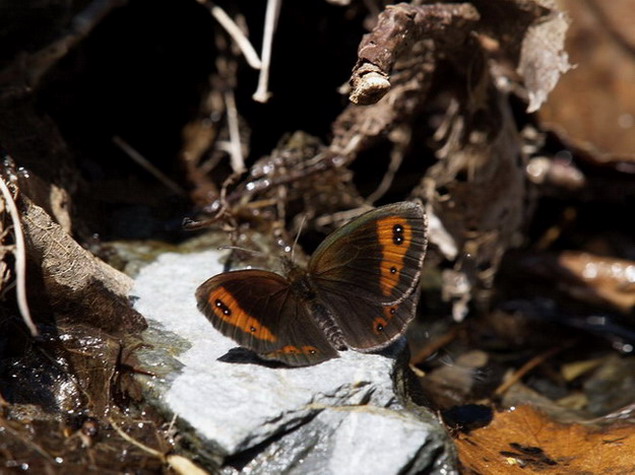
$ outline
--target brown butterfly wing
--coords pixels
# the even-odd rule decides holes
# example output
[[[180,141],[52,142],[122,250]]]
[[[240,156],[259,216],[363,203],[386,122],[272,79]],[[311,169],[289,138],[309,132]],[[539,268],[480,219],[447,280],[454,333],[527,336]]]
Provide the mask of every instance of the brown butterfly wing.
[[[358,351],[372,351],[384,348],[398,339],[404,332],[407,326],[415,316],[420,293],[418,285],[404,301],[390,305],[382,305],[344,293],[329,293],[327,303],[348,347]]]
[[[364,214],[331,234],[318,248],[311,259],[308,270],[313,283],[320,292],[320,296],[328,301],[330,294],[340,294],[361,299],[372,304],[378,303],[383,305],[397,303],[407,298],[416,287],[419,279],[427,242],[425,213],[420,205],[410,202],[401,202],[379,208]]]
[[[330,344],[309,315],[306,304],[293,293],[288,281],[275,273],[259,270],[243,270],[220,274],[209,279],[196,290],[197,307],[221,333],[234,340],[240,345],[257,353],[264,358],[283,362],[293,366],[301,366],[315,364],[337,356],[337,352]]]

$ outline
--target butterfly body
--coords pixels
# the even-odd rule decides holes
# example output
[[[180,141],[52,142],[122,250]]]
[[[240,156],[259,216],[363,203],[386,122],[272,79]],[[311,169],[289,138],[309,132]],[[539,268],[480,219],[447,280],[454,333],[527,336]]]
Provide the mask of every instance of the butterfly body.
[[[199,309],[219,331],[265,358],[280,361],[293,366],[315,364],[337,356],[337,350],[350,349],[367,352],[384,348],[401,336],[414,315],[419,295],[419,278],[426,245],[426,224],[423,209],[417,204],[404,202],[385,206],[366,213],[332,233],[317,249],[305,270],[290,262],[286,263],[286,277],[264,270],[245,270],[222,273],[209,279],[198,288],[196,294]]]
[[[310,315],[318,327],[326,337],[330,344],[337,350],[345,350],[346,346],[341,333],[331,313],[327,307],[320,302],[319,291],[311,280],[310,273],[296,264],[290,259],[283,257],[283,266],[287,280],[289,284],[289,298],[299,303],[305,314]]]

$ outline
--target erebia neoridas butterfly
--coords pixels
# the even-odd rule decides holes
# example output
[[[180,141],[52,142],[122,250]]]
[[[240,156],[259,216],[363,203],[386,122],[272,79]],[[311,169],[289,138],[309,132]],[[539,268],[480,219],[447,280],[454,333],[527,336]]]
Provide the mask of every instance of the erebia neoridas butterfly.
[[[419,296],[419,280],[427,243],[425,214],[421,205],[411,202],[401,202],[378,208],[361,215],[328,236],[315,251],[305,271],[290,261],[286,261],[286,277],[264,270],[241,270],[221,273],[205,281],[196,291],[198,308],[221,333],[266,359],[280,361],[292,366],[304,366],[318,363],[338,356],[338,350],[351,349],[367,353],[383,349],[401,336],[414,316]]]

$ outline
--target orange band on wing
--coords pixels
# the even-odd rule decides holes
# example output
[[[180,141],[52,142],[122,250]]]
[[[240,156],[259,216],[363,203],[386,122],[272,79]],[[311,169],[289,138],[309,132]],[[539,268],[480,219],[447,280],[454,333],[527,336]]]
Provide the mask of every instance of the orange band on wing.
[[[215,316],[223,320],[247,333],[252,334],[255,338],[272,342],[277,341],[277,337],[265,326],[260,323],[257,319],[251,316],[243,309],[235,298],[223,287],[219,287],[210,293],[208,297],[208,303]]]
[[[317,347],[311,346],[305,346],[299,347],[291,345],[287,345],[276,351],[269,353],[268,356],[276,356],[282,354],[287,354],[285,355],[294,354],[314,355],[318,353]]]
[[[412,243],[412,228],[405,218],[398,217],[389,217],[377,221],[377,234],[381,247],[382,255],[380,267],[380,289],[385,296],[390,296],[393,292],[399,281],[406,254]]]

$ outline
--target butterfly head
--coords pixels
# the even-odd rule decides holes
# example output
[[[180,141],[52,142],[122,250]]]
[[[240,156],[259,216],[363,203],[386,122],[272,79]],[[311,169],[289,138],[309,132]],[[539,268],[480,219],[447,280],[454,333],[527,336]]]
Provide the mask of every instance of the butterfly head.
[[[291,257],[285,255],[281,257],[281,261],[282,269],[284,273],[290,281],[296,280],[300,277],[306,273]]]

